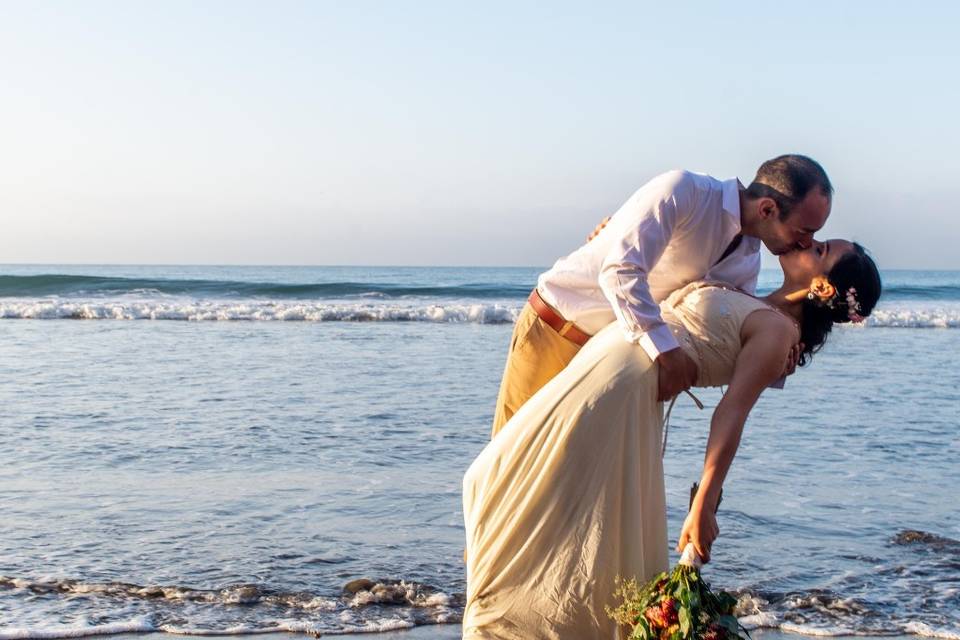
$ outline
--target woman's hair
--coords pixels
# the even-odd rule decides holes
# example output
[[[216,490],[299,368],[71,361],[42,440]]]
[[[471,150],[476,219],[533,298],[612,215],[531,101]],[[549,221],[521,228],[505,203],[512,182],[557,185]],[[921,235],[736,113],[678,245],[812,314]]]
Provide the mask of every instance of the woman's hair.
[[[837,292],[836,303],[831,307],[822,305],[818,300],[805,300],[803,306],[803,319],[801,325],[801,340],[804,344],[804,350],[798,363],[802,366],[811,362],[812,355],[821,349],[832,329],[834,324],[850,322],[850,310],[846,301],[846,295],[850,288],[855,288],[855,299],[860,308],[855,312],[864,317],[869,316],[881,295],[882,286],[879,271],[874,261],[860,244],[853,243],[854,250],[843,256],[826,275]]]

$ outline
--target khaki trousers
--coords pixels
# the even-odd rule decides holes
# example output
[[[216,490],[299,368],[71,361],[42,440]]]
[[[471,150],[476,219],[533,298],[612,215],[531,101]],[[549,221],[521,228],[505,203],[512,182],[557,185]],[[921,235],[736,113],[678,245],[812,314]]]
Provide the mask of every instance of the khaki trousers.
[[[491,438],[495,436],[526,401],[555,376],[570,362],[579,350],[580,346],[562,337],[539,317],[528,302],[522,310],[514,328],[509,352],[497,400]]]

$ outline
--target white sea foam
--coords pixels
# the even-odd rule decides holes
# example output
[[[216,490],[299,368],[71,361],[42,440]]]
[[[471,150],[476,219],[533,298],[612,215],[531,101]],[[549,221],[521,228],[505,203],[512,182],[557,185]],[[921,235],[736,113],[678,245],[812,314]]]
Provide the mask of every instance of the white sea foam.
[[[140,302],[118,301],[83,302],[52,300],[29,301],[6,301],[0,304],[0,318],[13,319],[141,320],[218,321],[292,321],[313,322],[336,321],[412,321],[442,323],[504,324],[514,322],[521,307],[506,304],[456,303],[419,305],[409,304],[370,304],[249,301],[197,302],[146,301]]]
[[[334,611],[339,607],[338,602],[329,598],[315,597],[301,605],[304,610],[318,611]]]
[[[503,324],[515,322],[522,305],[512,301],[482,303],[465,300],[431,304],[414,301],[377,303],[229,300],[107,300],[83,301],[60,299],[44,299],[36,300],[8,299],[0,303],[0,319],[140,320],[211,321],[261,321],[316,322],[344,321]],[[960,305],[935,306],[916,302],[913,306],[893,306],[875,310],[865,327],[960,329]]]
[[[126,633],[148,632],[157,630],[148,615],[128,621],[96,625],[56,625],[36,627],[8,628],[0,629],[0,640],[43,640],[61,638],[74,638],[98,635],[112,635]]]
[[[920,307],[905,307],[886,309],[876,309],[866,323],[870,326],[909,328],[960,328],[960,310],[956,307]]]
[[[256,627],[248,625],[240,625],[219,629],[207,629],[201,628],[181,627],[170,625],[160,625],[156,630],[175,635],[204,636],[214,637],[219,636],[250,635],[258,635],[275,633],[283,631],[291,631],[309,633],[313,631],[312,629],[288,629],[282,626]]]
[[[782,621],[778,615],[765,611],[758,611],[751,614],[738,617],[739,623],[748,630],[765,629],[777,629],[781,631],[808,636],[825,637],[867,635],[875,635],[874,632],[858,630],[850,627],[836,626],[819,626]]]
[[[212,637],[232,635],[259,635],[283,632],[306,634],[333,634],[337,635],[379,633],[389,631],[410,629],[416,626],[415,622],[397,617],[368,619],[361,621],[341,615],[339,619],[343,625],[334,627],[321,622],[297,620],[278,620],[275,625],[267,627],[256,627],[247,625],[218,629],[210,629],[165,625],[160,626],[156,630],[175,635],[204,636]]]
[[[747,592],[739,595],[736,607],[735,612],[741,625],[749,629],[766,628],[775,628],[779,626],[780,621],[778,616],[765,610],[765,607],[769,604],[768,601],[756,594]]]
[[[416,625],[411,621],[395,617],[370,620],[366,620],[362,626],[356,627],[349,627],[337,633],[352,634],[377,633],[390,631],[410,629]]]
[[[397,583],[376,583],[369,588],[358,590],[349,603],[350,607],[354,608],[367,606],[373,604],[405,604],[421,608],[446,607],[450,605],[452,600],[448,594],[441,592],[423,592],[416,583],[409,583],[401,580]]]
[[[767,612],[759,612],[752,614],[738,617],[739,623],[748,629],[769,628],[777,628],[780,623],[779,618],[774,614]]]
[[[950,629],[934,627],[922,622],[916,621],[911,621],[904,626],[904,631],[911,634],[927,637],[940,638],[948,640],[960,640],[960,631]]]
[[[865,631],[858,631],[852,628],[839,626],[820,627],[809,625],[784,622],[779,625],[779,629],[786,632],[808,636],[827,637],[867,635],[875,635],[871,632]]]

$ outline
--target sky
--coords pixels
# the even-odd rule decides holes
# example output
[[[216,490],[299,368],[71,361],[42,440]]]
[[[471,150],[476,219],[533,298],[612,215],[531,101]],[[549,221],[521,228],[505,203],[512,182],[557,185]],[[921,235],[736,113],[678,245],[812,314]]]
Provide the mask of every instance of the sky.
[[[955,196],[960,168],[959,2],[913,2],[472,2],[412,0],[288,2],[140,0],[65,2],[0,0],[0,263],[475,265],[547,265],[576,248],[595,225],[656,174],[676,167],[749,182],[761,161],[786,152],[804,153],[822,162],[836,187],[832,216],[820,237],[847,237],[865,243],[883,268],[960,269],[960,225]]]

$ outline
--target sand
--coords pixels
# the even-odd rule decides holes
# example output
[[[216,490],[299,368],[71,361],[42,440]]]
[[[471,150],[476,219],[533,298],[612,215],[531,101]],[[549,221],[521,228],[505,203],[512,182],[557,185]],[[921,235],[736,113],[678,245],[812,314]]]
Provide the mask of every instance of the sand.
[[[460,640],[459,625],[432,625],[418,627],[408,630],[368,634],[324,635],[323,638],[367,638],[371,640]],[[146,633],[142,634],[122,634],[100,637],[115,640],[252,640],[259,637],[265,640],[312,640],[313,636],[293,633],[265,634],[256,636],[244,635],[204,636],[174,635],[161,633]],[[817,637],[786,633],[775,630],[764,629],[751,632],[752,640],[823,640]],[[881,637],[855,636],[859,640],[916,640],[911,636],[885,636]]]

